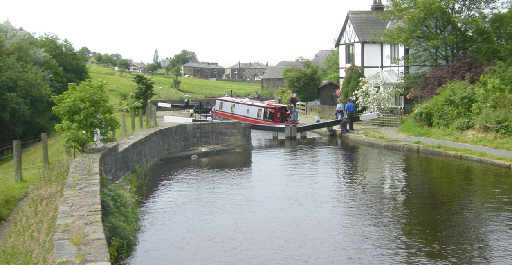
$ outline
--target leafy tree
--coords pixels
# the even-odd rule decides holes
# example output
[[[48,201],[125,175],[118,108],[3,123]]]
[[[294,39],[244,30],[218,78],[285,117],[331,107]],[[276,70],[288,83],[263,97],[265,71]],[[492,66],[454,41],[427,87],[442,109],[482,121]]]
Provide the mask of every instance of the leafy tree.
[[[182,66],[187,63],[192,62],[198,62],[196,54],[194,52],[186,50],[182,50],[180,53],[175,55],[170,61],[166,68],[168,69],[167,72],[171,71],[174,67],[178,66]]]
[[[364,76],[363,70],[359,67],[355,66],[351,66],[346,70],[346,74],[342,84],[341,90],[341,94],[340,96],[344,102],[347,98],[352,98],[353,95],[355,91],[359,89],[361,80]]]
[[[2,129],[0,132],[0,143],[6,143],[13,139],[19,139],[34,136],[43,131],[48,131],[53,125],[49,99],[50,91],[49,86],[44,77],[43,73],[34,65],[16,60],[16,56],[4,56],[1,51],[2,43],[0,39],[0,104],[2,111],[0,111],[0,125]]]
[[[153,86],[153,81],[143,75],[139,74],[138,74],[134,76],[134,81],[137,85],[134,96],[135,98],[139,103],[142,109],[145,110],[147,105],[147,101],[149,100],[155,95],[153,90],[154,84]]]
[[[58,37],[54,35],[45,35],[39,38],[38,45],[40,47],[55,60],[58,65],[63,71],[55,71],[51,74],[60,74],[63,76],[58,80],[60,81],[59,88],[56,92],[56,94],[62,93],[67,87],[68,83],[77,83],[88,78],[88,71],[86,65],[87,57],[80,53],[75,51],[75,50],[70,42],[66,40],[60,41]]]
[[[61,95],[52,97],[56,104],[53,109],[56,115],[61,119],[60,123],[56,125],[56,129],[64,136],[66,146],[76,150],[83,151],[89,143],[93,141],[97,129],[104,140],[108,141],[112,140],[110,133],[120,126],[114,116],[113,108],[109,103],[104,83],[87,79],[79,84],[74,83],[69,85],[69,89]]]
[[[181,71],[181,67],[179,66],[175,66],[177,67],[172,68],[171,72],[172,78],[172,82],[171,87],[174,88],[179,88],[181,83],[181,82],[180,78],[182,74]]]
[[[285,70],[283,75],[286,83],[289,89],[296,93],[301,100],[306,101],[311,101],[317,99],[317,90],[321,82],[319,67],[309,61],[303,61],[304,68],[296,67],[292,67]]]
[[[399,43],[411,48],[411,52],[409,58],[411,64],[430,65],[445,64],[454,62],[460,52],[469,50],[474,43],[474,29],[486,21],[487,14],[485,10],[493,11],[497,9],[500,1],[495,0],[392,0],[384,17],[395,22],[396,27],[387,30],[384,34],[386,41],[390,43]]]
[[[150,63],[152,64],[148,64],[147,67],[148,71],[153,73],[157,72],[159,68],[160,68],[158,64],[154,63]]]
[[[88,48],[84,46],[85,47],[80,48],[80,50],[78,52],[83,55],[83,56],[88,57],[92,55],[92,53]]]
[[[130,67],[132,63],[132,61],[128,59],[121,59],[117,61],[117,67],[119,67],[121,69],[128,70]]]
[[[339,85],[339,52],[337,49],[335,52],[331,54],[327,57],[325,62],[325,66],[320,68],[322,80],[329,80],[335,82]]]

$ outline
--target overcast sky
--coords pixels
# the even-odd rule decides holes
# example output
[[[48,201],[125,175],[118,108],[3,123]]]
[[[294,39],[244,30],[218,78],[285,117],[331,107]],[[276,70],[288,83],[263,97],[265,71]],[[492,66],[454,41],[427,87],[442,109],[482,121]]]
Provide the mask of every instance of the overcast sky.
[[[200,61],[217,62],[226,68],[238,62],[268,62],[273,65],[282,60],[294,60],[299,57],[312,58],[317,51],[323,49],[333,49],[335,40],[343,24],[347,10],[368,10],[373,0],[308,0],[304,1],[280,0],[264,0],[254,1],[232,0],[161,1],[153,0],[126,1],[101,0],[80,1],[36,0],[32,1],[18,0],[4,0],[0,8],[0,22],[8,20],[15,26],[36,34],[51,33],[70,40],[76,49],[86,45],[90,50],[105,53],[120,53],[123,57],[138,61],[151,62],[156,47],[161,58],[172,56],[183,49],[194,51]]]

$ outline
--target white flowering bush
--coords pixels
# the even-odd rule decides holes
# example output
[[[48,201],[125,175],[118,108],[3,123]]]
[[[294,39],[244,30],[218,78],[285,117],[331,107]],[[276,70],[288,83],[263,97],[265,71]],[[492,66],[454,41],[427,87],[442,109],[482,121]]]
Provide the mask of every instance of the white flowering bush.
[[[383,82],[381,75],[377,75],[370,79],[364,78],[361,80],[359,89],[354,92],[354,96],[358,103],[360,107],[365,107],[367,113],[382,112],[394,106],[394,98],[397,93],[399,93],[398,89]]]

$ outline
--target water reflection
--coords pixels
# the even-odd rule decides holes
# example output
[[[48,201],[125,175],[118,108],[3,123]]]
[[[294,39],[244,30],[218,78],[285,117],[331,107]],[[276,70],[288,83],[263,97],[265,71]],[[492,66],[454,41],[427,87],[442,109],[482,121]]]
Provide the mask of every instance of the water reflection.
[[[253,134],[254,149],[249,152],[230,153],[206,159],[169,161],[152,169],[152,192],[145,200],[140,217],[142,226],[137,247],[130,264],[431,264],[512,264],[508,249],[512,241],[512,177],[510,171],[444,158],[438,158],[350,145],[335,138],[328,139],[318,138],[299,141],[271,140],[271,134]]]

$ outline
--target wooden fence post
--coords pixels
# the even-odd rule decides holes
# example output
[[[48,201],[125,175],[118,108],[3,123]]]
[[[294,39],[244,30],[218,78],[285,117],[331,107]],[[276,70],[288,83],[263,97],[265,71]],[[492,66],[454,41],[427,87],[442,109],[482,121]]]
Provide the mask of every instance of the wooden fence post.
[[[130,112],[131,129],[131,133],[132,135],[135,131],[135,112],[136,111],[132,110]]]
[[[19,140],[14,140],[13,143],[13,158],[15,174],[15,182],[20,182],[23,180],[22,177],[22,158],[21,141]]]
[[[147,101],[146,110],[146,128],[150,128],[151,120],[150,111],[151,113],[151,105],[150,101]]]
[[[123,136],[126,137],[127,135],[126,117],[124,111],[122,114],[122,126]]]
[[[153,119],[154,127],[157,127],[158,126],[157,121],[157,107],[155,106],[153,106]]]
[[[141,107],[139,110],[138,108],[138,112],[140,129],[143,129],[143,111]]]
[[[43,169],[43,176],[46,177],[48,173],[49,164],[48,147],[48,137],[47,133],[42,133],[41,136],[42,153]]]

